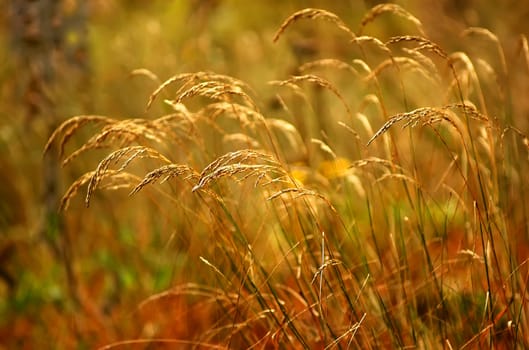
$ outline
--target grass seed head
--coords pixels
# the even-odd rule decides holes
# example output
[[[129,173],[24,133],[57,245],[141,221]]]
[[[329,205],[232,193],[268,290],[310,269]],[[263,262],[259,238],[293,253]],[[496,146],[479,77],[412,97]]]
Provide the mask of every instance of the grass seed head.
[[[354,38],[356,36],[343,21],[335,14],[325,10],[312,8],[308,8],[296,12],[287,18],[282,24],[273,37],[273,41],[276,42],[279,38],[291,24],[302,19],[308,19],[312,20],[319,19],[323,20],[328,21],[334,24],[341,30],[348,34],[350,36]]]
[[[422,23],[417,18],[400,6],[396,4],[385,3],[377,5],[372,8],[366,13],[361,21],[360,26],[358,32],[360,36],[364,31],[366,26],[370,23],[374,21],[381,15],[384,13],[390,13],[394,14],[411,22],[416,26],[418,30],[420,35],[426,36],[424,32]]]

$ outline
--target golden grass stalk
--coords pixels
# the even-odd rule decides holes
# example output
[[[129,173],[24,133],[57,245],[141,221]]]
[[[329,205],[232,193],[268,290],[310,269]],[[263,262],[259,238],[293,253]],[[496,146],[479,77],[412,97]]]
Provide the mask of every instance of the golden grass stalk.
[[[109,166],[113,164],[117,164],[122,158],[126,158],[117,172],[123,171],[134,159],[141,158],[151,158],[159,160],[166,163],[170,163],[171,161],[154,149],[142,146],[130,146],[113,152],[103,159],[98,165],[95,171],[90,178],[85,201],[87,208],[89,205],[92,194],[98,185],[105,176],[105,174],[108,170]]]
[[[404,171],[399,165],[389,160],[371,156],[354,162],[351,164],[351,168],[360,168],[365,167],[369,165],[379,165],[389,169],[397,167]]]
[[[529,71],[529,45],[527,39],[528,38],[524,35],[521,35],[520,38],[520,49],[523,55],[525,62],[528,73]]]
[[[414,49],[418,51],[422,51],[423,50],[428,51],[434,53],[443,59],[447,59],[448,55],[440,46],[435,43],[424,37],[418,36],[405,35],[401,36],[396,36],[389,39],[385,44],[386,46],[393,45],[401,43],[414,43],[418,44]]]
[[[160,83],[160,80],[158,76],[150,70],[145,68],[140,68],[138,69],[134,69],[130,74],[130,76],[144,76],[155,82]]]
[[[234,87],[238,87],[242,89],[249,89],[249,86],[241,80],[225,75],[212,72],[203,72],[187,73],[178,74],[168,79],[159,86],[151,95],[147,104],[147,108],[150,107],[158,95],[170,85],[177,82],[183,82],[177,93],[177,95],[181,94],[182,92],[196,84],[202,82],[208,82],[216,81]]]
[[[475,107],[469,104],[454,103],[439,108],[433,107],[422,107],[406,113],[399,113],[390,117],[388,121],[374,134],[368,142],[367,147],[377,138],[389,130],[394,124],[404,120],[407,122],[402,126],[405,128],[409,126],[414,127],[420,123],[422,126],[431,125],[444,121],[448,122],[463,138],[463,129],[459,122],[450,111],[453,110],[461,110],[466,118],[476,120],[480,122],[488,122],[489,119],[484,115],[475,109]]]
[[[352,116],[352,112],[345,99],[336,87],[332,83],[325,79],[318,76],[309,74],[309,75],[294,76],[288,79],[281,81],[272,81],[271,84],[281,86],[286,86],[291,87],[293,83],[296,85],[302,82],[308,82],[313,83],[329,90],[339,99],[346,110],[349,116]]]
[[[403,48],[403,51],[413,58],[417,62],[419,62],[423,69],[430,73],[430,79],[433,79],[439,83],[441,83],[441,79],[439,71],[431,58],[425,55],[421,52],[415,49]]]
[[[339,121],[338,124],[340,126],[344,128],[352,134],[352,135],[357,141],[360,140],[360,137],[358,133],[350,126],[343,122]]]
[[[361,36],[367,25],[375,20],[384,13],[390,13],[394,14],[411,22],[416,26],[421,36],[426,36],[424,31],[423,26],[419,19],[414,16],[403,8],[396,4],[386,3],[377,5],[372,8],[366,13],[362,19],[359,27],[358,34]]]
[[[422,107],[409,112],[397,114],[389,118],[389,119],[371,138],[367,143],[367,147],[377,138],[386,132],[396,123],[405,120],[406,122],[403,128],[410,126],[414,127],[420,122],[424,125],[426,125],[442,121],[447,121],[455,127],[455,124],[446,110],[432,107]]]
[[[338,28],[354,38],[356,36],[343,21],[335,14],[325,10],[312,8],[308,8],[296,12],[290,16],[282,23],[280,27],[276,32],[273,38],[273,42],[276,42],[279,38],[291,24],[302,19],[307,19],[314,20],[319,19],[327,21],[335,24]]]
[[[81,128],[86,124],[91,123],[100,123],[108,125],[117,122],[113,119],[108,117],[103,116],[91,115],[83,115],[70,118],[64,122],[56,129],[54,131],[48,140],[44,148],[44,153],[48,152],[53,144],[58,141],[59,153],[59,158],[63,158],[65,145],[72,136]]]
[[[323,141],[319,139],[312,138],[310,142],[318,146],[321,151],[328,155],[333,159],[335,159],[338,157],[337,156],[330,146],[326,143]]]
[[[325,67],[335,68],[346,71],[351,72],[355,76],[359,75],[358,71],[351,65],[345,62],[338,59],[328,58],[326,59],[322,59],[309,62],[303,64],[297,69],[302,73],[309,70],[316,68],[327,68]]]
[[[264,178],[271,176],[276,176],[287,175],[286,171],[282,168],[281,164],[268,154],[249,149],[245,149],[228,153],[218,158],[204,168],[197,183],[192,190],[194,192],[201,189],[210,183],[224,177],[230,177],[236,175],[241,175],[243,180],[249,177],[257,177],[256,185]],[[259,164],[250,164],[255,162]]]
[[[138,183],[141,179],[135,175],[125,172],[112,169],[107,169],[104,173],[99,175],[99,188],[114,190],[124,188],[131,188],[133,184]],[[93,171],[84,174],[74,182],[70,186],[61,199],[59,210],[61,211],[65,211],[69,208],[71,199],[76,196],[80,188],[89,183],[97,171]],[[101,183],[108,180],[108,183],[103,184]]]
[[[325,350],[331,349],[337,346],[344,338],[348,337],[349,339],[347,343],[347,347],[350,347],[354,339],[357,332],[360,328],[367,315],[368,314],[364,313],[358,322],[356,322],[351,326],[344,332],[334,340],[327,345],[324,349]]]
[[[500,41],[496,35],[489,30],[484,28],[476,27],[471,27],[466,29],[462,32],[462,36],[466,36],[477,35],[481,36],[491,41],[495,45],[499,59],[500,63],[500,67],[503,75],[505,78],[507,75],[507,70],[508,72],[506,60],[503,48]]]
[[[112,123],[106,126],[97,134],[93,136],[78,149],[63,160],[63,165],[66,165],[83,153],[89,150],[113,147],[117,145],[123,147],[131,144],[135,142],[148,141],[153,141],[157,143],[163,143],[163,140],[160,136],[159,132],[150,122],[143,120],[132,119]]]
[[[327,197],[316,191],[304,188],[295,187],[291,188],[286,188],[276,192],[266,198],[269,202],[287,194],[292,195],[292,198],[295,199],[300,198],[306,196],[317,198],[322,200],[334,211],[336,211]]]
[[[199,174],[195,170],[191,168],[187,165],[175,164],[169,164],[158,168],[146,174],[139,184],[134,187],[130,193],[130,195],[135,194],[140,191],[146,186],[154,183],[158,181],[161,183],[168,181],[171,177],[181,177],[185,180],[194,183],[198,180]]]
[[[458,62],[462,62],[464,66],[464,71],[471,77],[468,79],[468,83],[469,87],[472,83],[476,87],[478,99],[479,99],[481,109],[486,116],[487,114],[487,108],[485,100],[479,79],[474,67],[474,65],[471,60],[466,53],[462,52],[456,52],[449,55],[449,59],[452,64],[456,64]],[[456,78],[462,81],[464,80],[456,76],[451,86],[457,86]],[[467,90],[471,91],[470,86]]]
[[[376,47],[385,53],[391,56],[391,50],[387,47],[388,46],[379,39],[375,37],[369,36],[358,36],[351,40],[351,43],[359,44],[360,45],[367,42],[368,43],[374,44],[375,48]]]
[[[282,119],[268,118],[265,120],[265,124],[276,137],[277,140],[284,140],[287,142],[281,142],[280,147],[285,158],[301,158],[303,159],[307,157],[308,151],[306,146],[298,129],[290,123]]]
[[[257,111],[257,107],[254,101],[239,86],[232,84],[216,81],[205,81],[192,86],[178,94],[175,100],[176,103],[180,103],[185,99],[195,96],[204,96],[216,100],[228,102],[232,100],[232,96],[240,97],[251,107]]]
[[[429,80],[433,83],[437,83],[439,81],[431,80],[435,77],[432,77],[430,72],[428,71],[418,62],[415,59],[407,57],[393,57],[383,61],[368,74],[364,79],[367,83],[382,73],[383,71],[392,66],[398,65],[406,70],[411,71],[415,71],[419,73],[424,79]]]

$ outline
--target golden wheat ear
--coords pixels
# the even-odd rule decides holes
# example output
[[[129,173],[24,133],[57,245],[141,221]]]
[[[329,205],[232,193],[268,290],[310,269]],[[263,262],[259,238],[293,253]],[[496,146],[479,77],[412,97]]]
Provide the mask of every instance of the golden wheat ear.
[[[190,167],[186,165],[176,164],[169,164],[158,168],[146,174],[139,184],[137,185],[131,190],[130,195],[133,195],[137,193],[142,190],[145,186],[150,185],[158,181],[161,183],[168,181],[171,177],[183,177],[184,180],[188,180],[198,181],[199,175],[195,170]]]
[[[311,70],[317,68],[325,68],[327,67],[334,68],[352,73],[355,76],[359,76],[359,73],[357,69],[351,65],[339,59],[328,58],[324,59],[317,60],[310,62],[304,64],[299,67],[298,70],[303,73],[308,70]]]
[[[356,36],[345,23],[335,14],[331,12],[325,10],[312,8],[307,8],[296,12],[287,18],[282,24],[275,34],[273,38],[273,42],[276,42],[289,26],[295,22],[304,19],[308,19],[312,20],[319,19],[324,20],[330,22],[334,24],[341,30],[345,32],[353,38]]]
[[[358,35],[362,35],[363,32],[368,24],[374,21],[380,16],[385,13],[389,13],[394,14],[411,22],[415,25],[421,36],[426,36],[421,21],[410,13],[400,6],[396,4],[388,3],[376,5],[372,8],[366,13],[361,21],[360,26],[358,31]]]
[[[135,175],[126,172],[109,169],[99,176],[98,188],[101,189],[111,190],[124,189],[133,187],[135,183],[138,183],[141,179]],[[90,181],[94,176],[96,171],[92,171],[84,174],[74,182],[70,186],[63,196],[60,203],[59,211],[65,211],[69,209],[72,198],[76,196],[81,188],[90,182]],[[102,182],[106,182],[103,185]],[[85,205],[89,205],[87,204],[85,201]]]
[[[92,123],[108,125],[116,122],[117,121],[109,117],[94,115],[82,115],[80,116],[72,117],[61,124],[52,134],[45,145],[43,153],[47,153],[55,142],[57,142],[59,149],[59,158],[62,159],[64,155],[64,149],[66,144],[73,135],[80,129],[87,124]]]
[[[185,98],[197,95],[201,95],[219,100],[225,100],[230,94],[239,96],[251,105],[255,107],[255,103],[245,91],[253,92],[250,86],[241,80],[226,75],[203,71],[192,73],[184,73],[178,74],[168,79],[158,86],[158,87],[151,95],[147,104],[148,109],[160,93],[166,89],[170,85],[177,83],[181,83],[176,93],[177,98],[174,101],[179,102]]]
[[[332,93],[338,98],[346,110],[349,116],[352,117],[352,112],[349,106],[344,97],[336,87],[329,81],[325,79],[315,75],[307,74],[308,75],[294,76],[286,80],[280,81],[273,81],[269,83],[271,84],[281,86],[286,86],[290,87],[297,86],[297,84],[304,82],[309,82],[317,85],[329,90]]]
[[[90,178],[88,182],[88,187],[85,201],[85,205],[88,207],[93,193],[101,181],[105,178],[110,166],[113,164],[118,164],[121,160],[122,162],[121,166],[115,171],[118,173],[122,172],[133,160],[140,158],[151,158],[160,160],[165,163],[170,163],[169,159],[168,159],[156,150],[142,146],[129,146],[131,147],[126,147],[113,152],[106,157],[100,162]]]
[[[422,107],[406,113],[399,113],[389,118],[387,122],[371,137],[366,146],[368,146],[377,138],[386,132],[395,124],[401,121],[405,121],[403,128],[410,127],[414,127],[418,125],[430,125],[444,121],[447,122],[455,128],[461,136],[463,127],[459,126],[460,122],[455,118],[453,113],[449,113],[453,110],[461,110],[466,117],[481,122],[485,123],[489,121],[487,117],[475,109],[475,107],[469,104],[463,104],[457,103],[439,107]]]
[[[286,176],[287,172],[275,158],[265,153],[249,149],[244,149],[238,151],[230,152],[216,159],[204,168],[197,183],[192,190],[194,192],[203,188],[209,184],[223,177],[231,177],[239,174],[243,180],[251,177],[257,177],[256,185],[261,180],[270,176]]]

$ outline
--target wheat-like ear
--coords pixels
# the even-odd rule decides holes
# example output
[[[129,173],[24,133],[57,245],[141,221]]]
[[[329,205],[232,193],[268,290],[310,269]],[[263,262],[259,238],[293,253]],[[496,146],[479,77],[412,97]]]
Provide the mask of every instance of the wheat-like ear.
[[[194,85],[183,91],[178,94],[175,100],[176,103],[180,103],[185,99],[195,96],[204,96],[216,100],[228,102],[231,101],[231,96],[237,96],[242,98],[248,105],[250,107],[257,111],[257,106],[250,96],[244,92],[240,86],[218,81],[206,81]]]
[[[126,158],[123,162],[120,168],[116,170],[118,173],[124,170],[134,159],[141,158],[149,158],[158,159],[166,163],[170,163],[169,159],[164,156],[154,149],[142,146],[132,146],[123,148],[113,152],[102,160],[98,165],[95,171],[89,180],[85,203],[88,208],[90,201],[90,199],[94,191],[103,178],[108,169],[111,164],[116,164],[124,158]]]
[[[256,184],[263,178],[268,175],[287,175],[287,173],[278,161],[268,154],[250,149],[245,149],[237,151],[230,152],[216,159],[204,168],[200,175],[197,185],[193,187],[192,191],[194,192],[203,188],[215,180],[228,176],[241,175],[243,180],[249,177],[256,176],[257,178]]]
[[[386,3],[377,5],[372,8],[366,13],[361,21],[360,26],[358,31],[358,35],[361,35],[368,24],[372,22],[379,16],[384,13],[388,12],[394,14],[403,18],[413,23],[417,28],[419,32],[422,36],[426,36],[421,21],[397,4]]]
[[[453,114],[449,111],[456,110],[461,110],[466,117],[485,123],[489,121],[487,117],[478,111],[475,107],[470,104],[464,103],[456,103],[440,107],[422,107],[409,112],[396,114],[389,118],[387,122],[376,132],[368,142],[367,147],[378,137],[389,130],[395,123],[405,120],[407,122],[402,126],[405,128],[410,126],[413,127],[420,123],[423,125],[430,125],[444,121],[445,121],[452,125],[459,135],[463,137],[462,131],[457,120],[454,120]]]
[[[53,143],[58,140],[59,152],[59,158],[62,158],[64,154],[64,149],[66,144],[71,137],[82,127],[86,124],[90,123],[94,123],[111,124],[116,122],[115,120],[104,116],[90,115],[82,115],[73,117],[64,122],[56,129],[54,131],[45,145],[43,153],[47,153],[51,147]]]
[[[301,82],[305,81],[316,84],[331,91],[342,103],[347,112],[349,116],[352,116],[352,113],[345,99],[338,90],[332,83],[325,79],[314,75],[308,75],[294,76],[286,80],[280,81],[273,81],[269,83],[280,86],[287,86],[291,87],[293,83],[295,85]]]
[[[99,181],[110,180],[110,183],[103,186],[98,186],[108,189],[130,188],[135,183],[139,182],[140,178],[132,174],[125,172],[120,172],[109,168],[105,173],[100,175]],[[76,195],[81,187],[88,183],[95,174],[95,170],[85,174],[76,180],[67,190],[61,200],[59,210],[62,211],[66,211],[69,207],[71,199]]]
[[[162,83],[161,82],[158,76],[154,73],[148,69],[144,68],[138,68],[140,69],[135,69],[132,71],[131,71],[129,75],[132,76],[142,76],[146,77],[155,82],[160,83]]]
[[[387,59],[383,61],[376,67],[372,70],[370,74],[363,78],[367,82],[377,77],[386,69],[392,66],[399,65],[406,69],[411,71],[415,71],[421,74],[424,78],[433,82],[436,82],[436,80],[432,80],[430,73],[426,70],[423,67],[420,63],[411,58],[398,56]]]
[[[171,84],[178,82],[182,82],[182,85],[177,92],[177,96],[197,83],[211,81],[217,81],[228,85],[235,86],[245,90],[251,91],[251,88],[244,82],[238,79],[226,75],[204,71],[199,72],[178,74],[164,81],[151,95],[147,104],[147,108],[149,108],[160,93]]]
[[[371,36],[359,36],[351,40],[351,43],[359,44],[359,45],[363,43],[370,43],[372,44],[379,49],[390,56],[392,55],[391,50],[387,47],[388,46],[379,39]]]
[[[336,25],[340,29],[345,32],[349,35],[354,38],[356,36],[343,21],[335,14],[331,12],[325,10],[312,8],[308,8],[296,12],[287,18],[282,24],[275,34],[273,38],[273,42],[276,42],[289,25],[301,19],[320,19],[328,21]]]
[[[462,111],[465,116],[480,122],[487,123],[490,121],[487,115],[480,112],[472,103],[468,101],[464,101],[464,103],[455,103],[444,106],[443,109],[458,110]]]
[[[176,82],[179,82],[183,80],[187,80],[188,81],[195,78],[197,76],[191,73],[181,73],[183,74],[178,74],[166,80],[161,84],[157,87],[157,88],[150,96],[147,104],[147,108],[149,108],[152,104],[158,95],[168,86]]]
[[[304,72],[311,69],[323,67],[328,67],[335,68],[353,73],[354,76],[358,76],[359,74],[357,70],[351,65],[345,62],[338,59],[329,58],[327,59],[323,59],[317,60],[303,64],[298,68],[300,72]]]
[[[448,59],[448,54],[438,45],[425,37],[417,36],[403,35],[405,36],[396,36],[389,39],[385,44],[387,46],[405,42],[417,43],[415,44],[419,45],[415,47],[414,50],[421,51],[428,51],[433,53],[446,60]]]
[[[352,64],[358,66],[364,72],[369,74],[371,71],[371,69],[368,63],[367,64],[364,60],[360,59],[356,58],[358,59],[353,59]]]
[[[196,122],[198,118],[198,115],[193,113],[186,112],[180,111],[180,112],[169,114],[156,119],[152,121],[148,124],[152,129],[157,131],[160,137],[167,141],[173,141],[178,142],[180,138],[188,139],[194,137],[198,134],[198,130],[196,126]]]
[[[409,126],[414,127],[421,121],[423,126],[443,121],[448,121],[452,125],[457,128],[457,127],[446,110],[446,107],[441,108],[427,107],[422,107],[409,112],[397,114],[389,118],[387,122],[376,132],[368,142],[366,146],[369,146],[374,140],[387,131],[396,123],[405,120],[406,122],[403,127],[404,128]]]
[[[392,161],[385,159],[377,157],[366,157],[368,158],[361,159],[356,161],[351,164],[350,168],[358,168],[356,169],[364,168],[368,166],[375,165],[382,168],[387,172],[390,169],[397,169],[401,173],[405,172],[404,168],[398,164]]]
[[[431,58],[425,55],[421,52],[415,49],[403,48],[403,51],[413,58],[416,62],[420,63],[424,70],[429,73],[430,79],[434,79],[439,85],[442,79],[441,79],[439,71],[437,67]]]
[[[139,141],[153,141],[162,145],[167,134],[164,130],[157,128],[157,124],[147,120],[139,119],[127,119],[129,120],[115,121],[111,124],[107,125],[98,133],[93,136],[78,149],[70,154],[63,162],[63,166],[67,164],[84,152],[93,149],[99,149],[113,146],[124,147]]]
[[[220,102],[219,102],[209,104],[197,112],[196,115],[211,121],[211,127],[223,134],[226,132],[214,121],[222,115],[235,120],[244,128],[249,127],[255,127],[257,123],[261,125],[264,123],[265,119],[261,113],[250,107],[236,103]]]
[[[84,175],[79,178],[73,183],[70,186],[64,195],[61,200],[60,207],[60,211],[64,211],[68,209],[71,198],[75,196],[77,193],[80,187],[81,187],[87,183],[94,174],[96,172],[94,171],[86,173]]]
[[[177,164],[169,164],[158,168],[146,174],[139,184],[134,187],[130,193],[130,195],[134,195],[141,190],[146,186],[159,181],[162,183],[168,180],[173,177],[183,177],[184,180],[198,180],[199,174],[193,169],[187,165]]]
[[[329,199],[319,192],[304,188],[296,187],[288,187],[290,188],[285,188],[278,191],[267,197],[267,201],[272,201],[278,198],[287,194],[292,195],[292,199],[296,199],[305,196],[309,196],[323,200],[333,211],[336,211]]]

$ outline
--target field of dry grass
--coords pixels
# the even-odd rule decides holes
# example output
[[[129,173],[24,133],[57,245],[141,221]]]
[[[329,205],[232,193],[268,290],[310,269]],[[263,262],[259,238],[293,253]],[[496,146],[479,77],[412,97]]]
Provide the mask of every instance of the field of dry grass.
[[[51,131],[37,120],[16,120],[23,107],[7,106],[1,126],[3,195],[10,203],[2,207],[2,291],[0,337],[6,348],[50,348],[335,349],[521,349],[529,347],[529,298],[527,294],[529,247],[528,173],[529,169],[529,55],[524,18],[529,6],[508,2],[477,7],[472,1],[401,1],[390,4],[310,1],[285,1],[273,9],[266,1],[210,1],[154,2],[151,6],[115,1],[93,5],[91,34],[91,78],[76,92],[59,87],[50,92],[61,118]],[[57,158],[62,199],[55,204],[59,216],[43,216],[38,175],[41,156]],[[11,97],[13,85],[7,84],[2,95]]]

